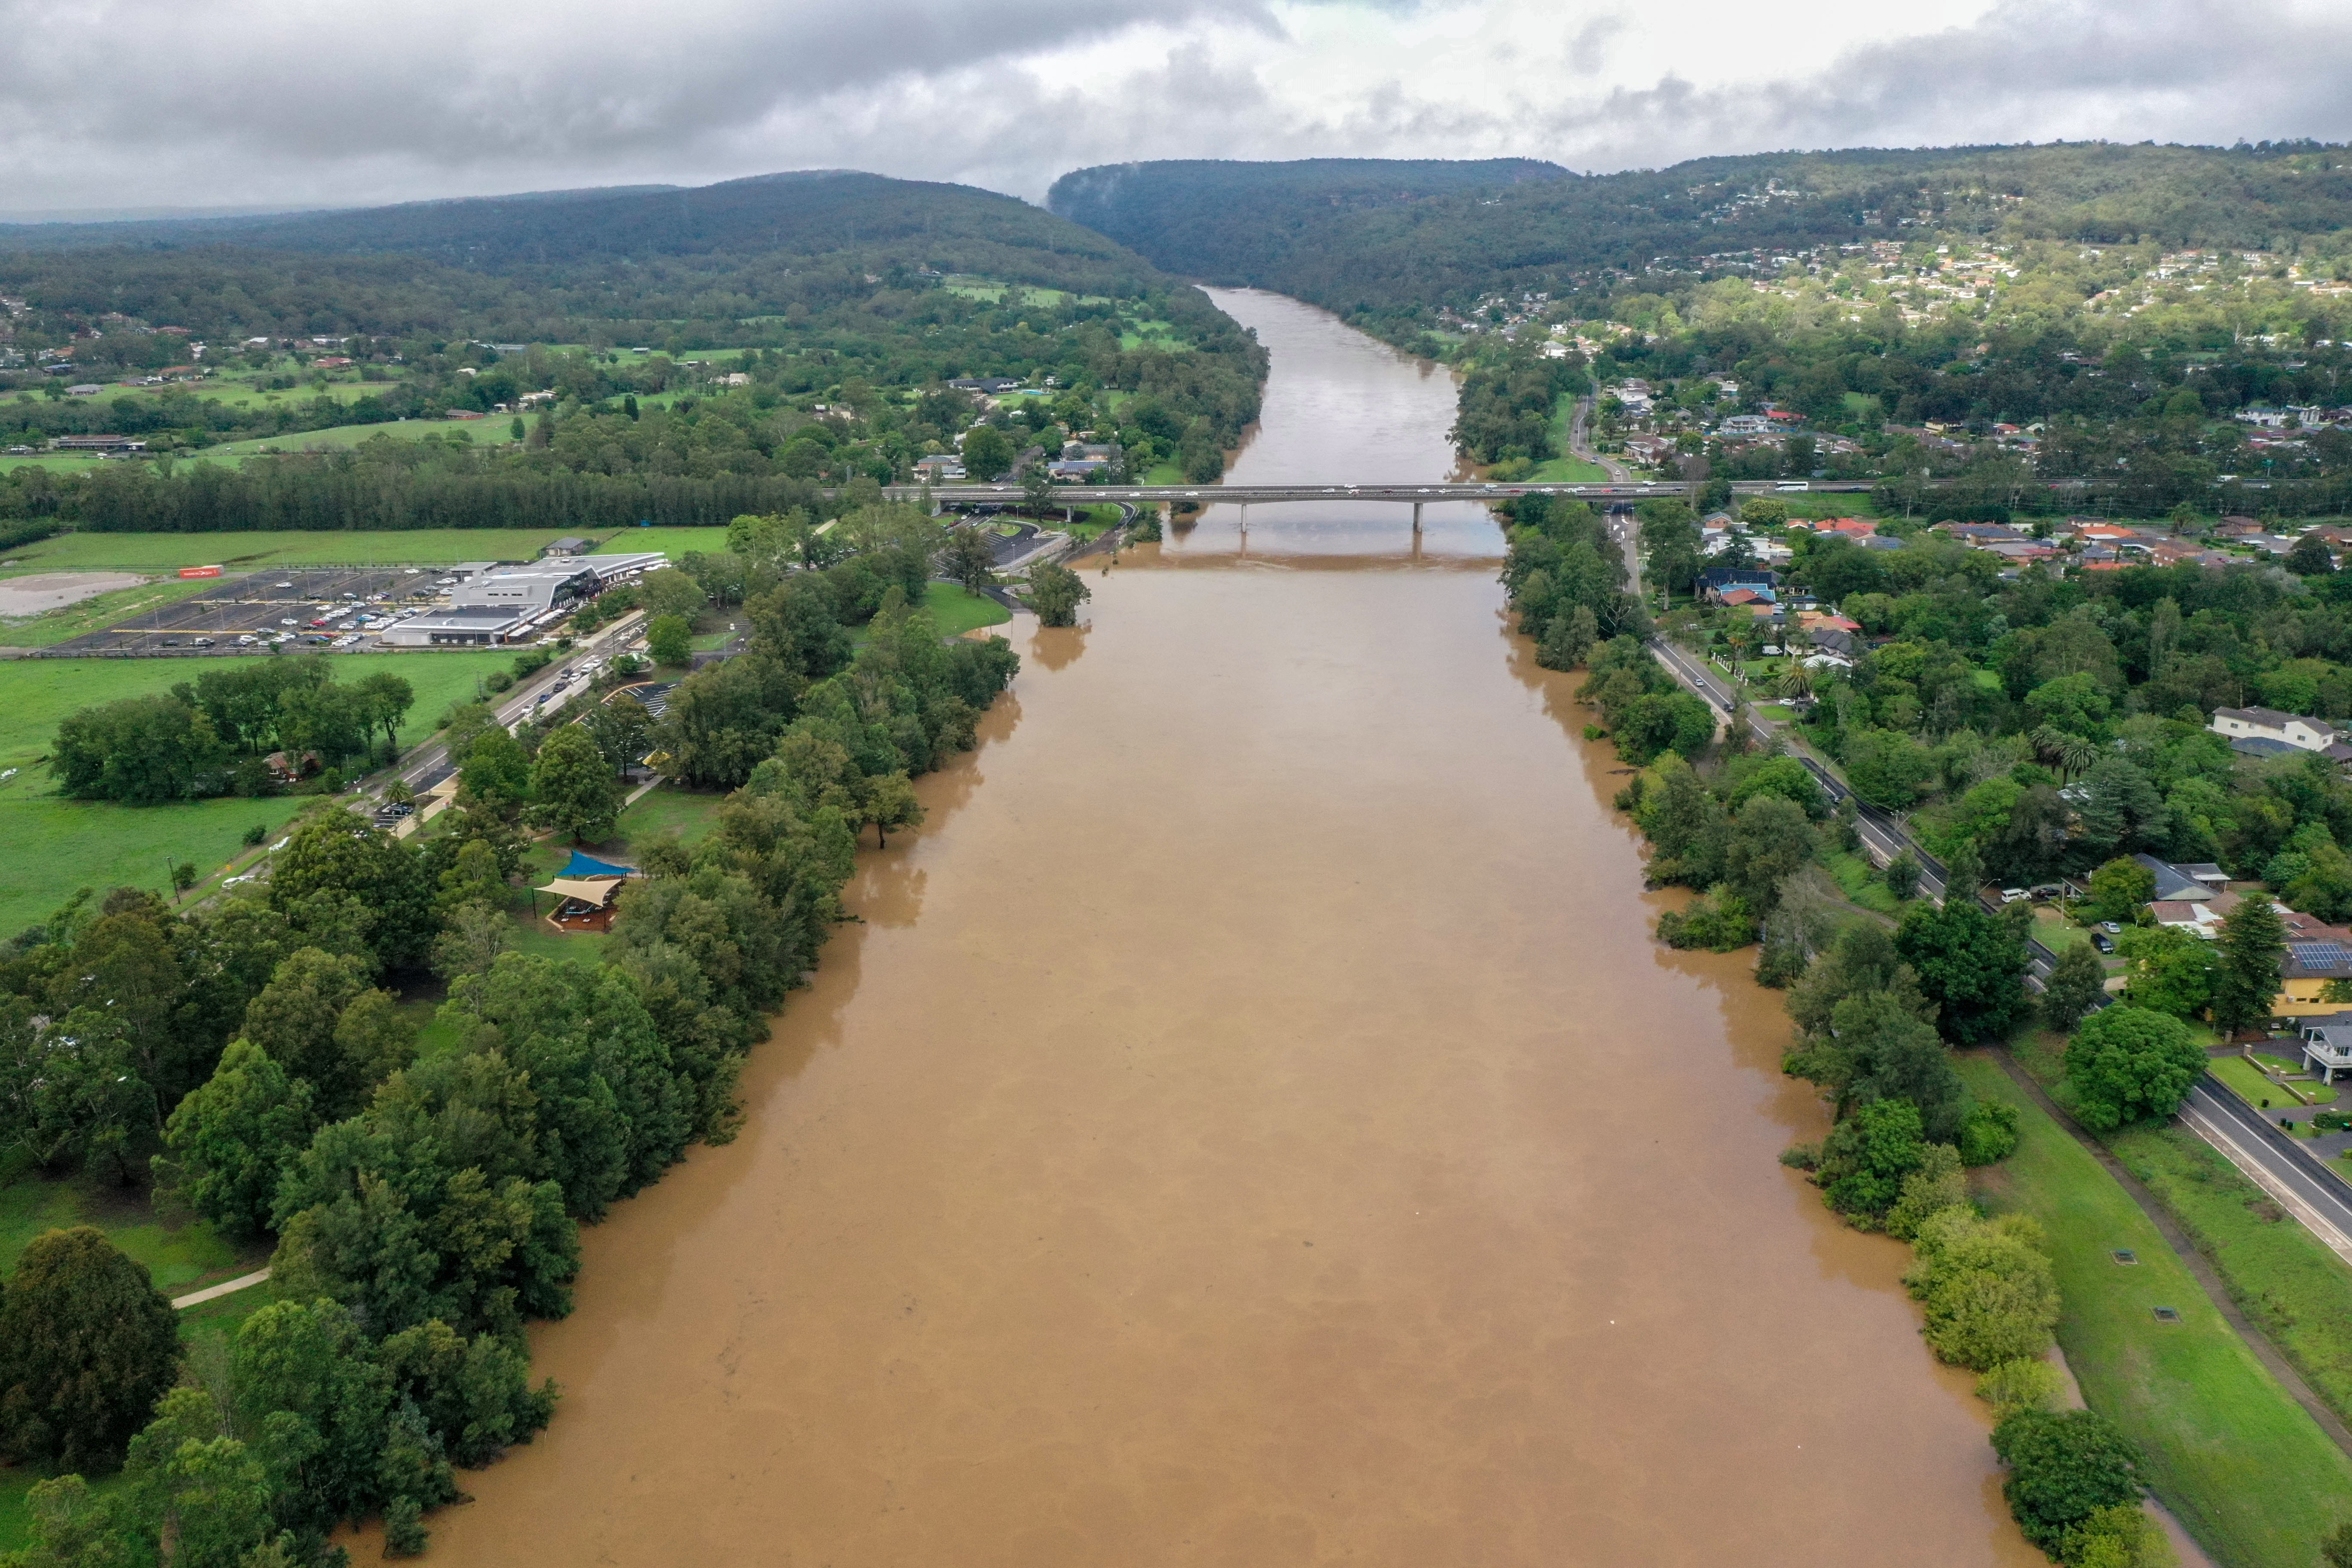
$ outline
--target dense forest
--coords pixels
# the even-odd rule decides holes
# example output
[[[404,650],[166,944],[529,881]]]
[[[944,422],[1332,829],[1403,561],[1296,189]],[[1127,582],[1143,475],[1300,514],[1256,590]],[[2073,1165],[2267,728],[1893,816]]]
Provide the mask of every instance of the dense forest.
[[[18,467],[0,481],[0,516],[112,529],[360,528],[656,521],[710,523],[813,503],[813,488],[862,477],[898,481],[982,419],[1006,434],[1013,454],[1080,437],[1116,444],[1139,473],[1163,463],[1206,479],[1256,411],[1264,353],[1205,299],[1099,236],[1004,196],[843,174],[742,182],[697,192],[617,193],[439,204],[257,223],[0,230],[0,244],[38,238],[47,247],[0,255],[0,297],[12,302],[0,346],[19,366],[0,408],[0,443],[29,448],[64,435],[125,434],[172,459],[65,474]],[[321,430],[451,417],[493,417],[509,442],[404,437],[306,455],[298,437]],[[289,450],[237,468],[186,460],[222,442],[260,437]],[[981,376],[1022,384],[1037,395],[991,401],[944,384]],[[135,383],[187,361],[194,343],[211,376]],[[69,398],[67,380],[120,375],[135,384]]]

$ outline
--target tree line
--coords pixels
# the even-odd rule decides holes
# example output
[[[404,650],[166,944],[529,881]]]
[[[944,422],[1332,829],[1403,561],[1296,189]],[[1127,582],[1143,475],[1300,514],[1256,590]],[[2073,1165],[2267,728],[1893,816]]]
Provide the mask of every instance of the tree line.
[[[79,709],[61,721],[48,763],[63,795],[147,805],[233,793],[249,796],[271,794],[289,779],[266,764],[266,753],[288,752],[293,773],[313,772],[394,750],[400,723],[415,700],[410,682],[388,672],[373,673],[350,685],[340,683],[327,657],[316,655],[237,661],[159,693]]]
[[[690,1141],[731,1137],[741,1060],[837,921],[861,825],[884,832],[920,819],[908,780],[973,743],[973,724],[1018,665],[1004,641],[947,643],[894,579],[865,607],[820,575],[795,576],[758,591],[751,652],[688,679],[663,726],[622,736],[630,715],[509,732],[480,708],[459,710],[448,729],[461,784],[445,826],[414,843],[323,808],[294,829],[265,887],[182,915],[130,889],[75,900],[0,948],[0,1140],[54,1173],[82,1166],[131,1179],[148,1150],[157,1189],[233,1234],[275,1237],[273,1301],[239,1326],[223,1370],[184,1368],[169,1310],[144,1275],[93,1231],[52,1233],[28,1248],[0,1304],[0,1453],[64,1473],[35,1486],[28,1564],[71,1561],[294,1563],[338,1559],[326,1536],[338,1522],[381,1516],[394,1553],[422,1550],[425,1512],[457,1495],[454,1468],[484,1463],[546,1426],[557,1391],[530,1382],[523,1325],[569,1310],[581,1226],[658,1177]],[[650,741],[673,753],[701,748],[688,773],[733,785],[706,838],[646,847],[598,965],[509,952],[507,910],[529,820],[609,832],[614,764]],[[447,980],[441,1046],[422,1052],[390,989],[428,966]],[[740,723],[715,731],[696,716],[723,693]],[[121,1465],[125,1482],[96,1493],[80,1478]]]

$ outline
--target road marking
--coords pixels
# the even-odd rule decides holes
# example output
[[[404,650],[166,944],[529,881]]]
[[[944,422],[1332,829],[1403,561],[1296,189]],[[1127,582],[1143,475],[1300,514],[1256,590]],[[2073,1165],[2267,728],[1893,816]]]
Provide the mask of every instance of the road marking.
[[[2325,1245],[2348,1263],[2352,1263],[2352,1239],[2242,1147],[2218,1121],[2210,1117],[2191,1103],[2184,1101],[2179,1111],[2181,1121],[2265,1193],[2291,1213]]]

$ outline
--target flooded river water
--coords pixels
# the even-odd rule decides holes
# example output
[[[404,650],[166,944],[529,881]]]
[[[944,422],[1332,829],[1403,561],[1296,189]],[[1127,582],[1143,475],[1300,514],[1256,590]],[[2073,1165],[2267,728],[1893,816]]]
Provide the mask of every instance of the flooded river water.
[[[1232,507],[1098,574],[1085,628],[1015,631],[1024,669],[972,755],[921,784],[930,822],[863,860],[845,927],[745,1075],[746,1125],[588,1233],[576,1314],[534,1331],[538,1367],[565,1389],[552,1429],[466,1486],[478,1500],[434,1518],[443,1563],[1106,1568],[1156,1564],[2024,1564],[1967,1380],[1931,1364],[1896,1279],[1905,1250],[1840,1228],[1776,1152],[1822,1125],[1807,1090],[1780,1077],[1780,1006],[1747,980],[1748,956],[1677,955],[1653,943],[1636,837],[1610,810],[1614,757],[1581,740],[1570,679],[1540,670],[1502,620],[1496,528],[1476,509],[1431,512],[1416,555],[1405,508],[1252,508],[1245,551]],[[1449,470],[1450,384],[1291,300],[1219,295],[1274,351],[1267,411],[1234,478],[1433,480]]]

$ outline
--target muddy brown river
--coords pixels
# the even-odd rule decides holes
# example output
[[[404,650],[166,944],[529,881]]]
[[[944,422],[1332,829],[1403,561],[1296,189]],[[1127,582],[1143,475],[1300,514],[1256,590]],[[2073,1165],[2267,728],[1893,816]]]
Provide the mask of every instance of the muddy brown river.
[[[974,753],[921,785],[930,822],[863,858],[845,926],[747,1071],[741,1138],[703,1150],[588,1235],[576,1313],[533,1332],[537,1364],[565,1390],[551,1430],[465,1485],[477,1500],[433,1520],[442,1563],[1109,1568],[1113,1565],[2024,1564],[1967,1379],[1931,1363],[1897,1281],[1904,1248],[1843,1229],[1775,1153],[1822,1127],[1811,1094],[1775,1070],[1786,1024],[1742,956],[1677,955],[1653,943],[1637,838],[1607,805],[1620,781],[1608,746],[1582,742],[1571,678],[1541,671],[1502,620],[1496,528],[1477,509],[1431,510],[1417,554],[1405,508],[1254,507],[1245,545],[1230,506],[1100,575],[1082,629],[1014,628],[1024,668]],[[1234,479],[1436,479],[1449,471],[1450,383],[1292,300],[1220,293],[1274,351],[1267,409]]]

